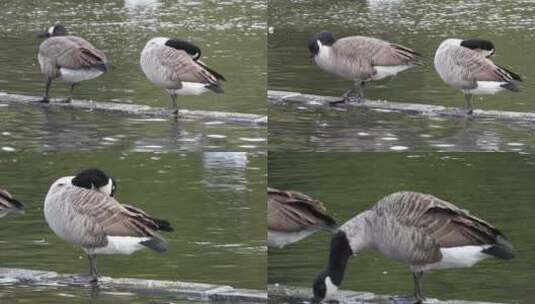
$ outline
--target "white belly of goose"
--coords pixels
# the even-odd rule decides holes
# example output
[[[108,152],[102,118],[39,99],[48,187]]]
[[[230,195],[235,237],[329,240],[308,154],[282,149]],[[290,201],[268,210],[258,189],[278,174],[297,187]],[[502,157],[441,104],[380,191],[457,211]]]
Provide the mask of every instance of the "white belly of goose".
[[[103,71],[96,69],[76,69],[60,68],[60,75],[59,80],[61,80],[70,83],[75,83],[96,78],[103,74]]]
[[[141,249],[146,247],[139,243],[151,239],[148,237],[140,237],[118,236],[107,236],[108,245],[104,247],[90,249],[86,249],[87,253],[102,254],[118,254],[129,255]]]
[[[473,89],[464,91],[467,93],[479,95],[484,95],[495,94],[505,89],[505,88],[501,86],[506,84],[506,82],[486,81],[477,81],[477,87]]]
[[[374,69],[376,70],[376,74],[375,74],[370,78],[373,80],[379,80],[390,76],[394,76],[401,72],[402,72],[412,67],[409,65],[398,65],[396,66],[375,66]]]
[[[207,84],[190,82],[182,82],[182,89],[170,90],[168,91],[173,92],[178,95],[200,95],[210,90],[206,88]]]
[[[419,271],[427,271],[437,269],[460,268],[465,268],[470,267],[482,260],[489,257],[489,255],[482,253],[482,251],[491,247],[491,245],[475,246],[467,246],[444,248],[440,249],[442,256],[442,260],[436,263],[420,266],[413,266],[412,269]]]

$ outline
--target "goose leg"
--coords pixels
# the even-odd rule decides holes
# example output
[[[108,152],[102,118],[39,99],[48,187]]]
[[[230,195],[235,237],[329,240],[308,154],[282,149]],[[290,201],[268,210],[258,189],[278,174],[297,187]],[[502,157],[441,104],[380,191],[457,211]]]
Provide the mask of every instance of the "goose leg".
[[[425,299],[422,292],[421,281],[421,280],[423,276],[423,272],[421,271],[419,272],[415,272],[413,273],[415,288],[415,294],[416,302],[414,303],[422,304]]]
[[[335,105],[341,103],[356,102],[360,102],[363,97],[363,93],[362,91],[364,83],[363,81],[357,80],[354,84],[353,88],[352,88],[347,91],[342,95],[342,99],[340,100],[330,102],[330,105]]]
[[[96,262],[96,255],[94,254],[88,254],[89,263],[90,265],[90,269],[91,283],[93,283],[94,284],[98,282],[98,274]]]
[[[466,105],[467,111],[467,115],[472,116],[473,114],[473,106],[471,101],[472,99],[472,94],[466,93],[465,96]]]
[[[172,114],[176,117],[174,118],[178,118],[179,109],[177,105],[177,95],[173,93],[170,94],[172,103],[171,106],[171,108]]]
[[[45,91],[45,93],[42,99],[41,99],[37,102],[45,103],[49,103],[49,93],[52,81],[52,79],[48,77],[47,76]]]
[[[77,83],[72,83],[70,87],[69,95],[67,99],[63,100],[62,103],[70,103],[72,99],[72,96],[74,88],[76,84]]]

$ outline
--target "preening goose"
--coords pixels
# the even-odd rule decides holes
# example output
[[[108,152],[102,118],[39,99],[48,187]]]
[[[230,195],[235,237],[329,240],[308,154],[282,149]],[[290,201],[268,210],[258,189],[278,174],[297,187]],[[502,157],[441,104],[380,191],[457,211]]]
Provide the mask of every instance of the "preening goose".
[[[382,79],[386,77],[393,76],[403,71],[417,66],[422,65],[421,55],[410,48],[371,37],[359,36],[353,36],[335,39],[331,32],[323,31],[309,39],[309,49],[314,62],[323,70],[354,81],[354,87],[345,93],[343,101],[348,101],[356,97],[359,102],[363,96],[363,87],[366,82]]]
[[[141,53],[140,62],[141,68],[148,79],[153,83],[167,90],[171,97],[172,105],[171,109],[176,116],[178,114],[177,95],[199,95],[205,92],[210,91],[217,93],[223,93],[223,89],[220,81],[225,81],[225,78],[220,74],[209,68],[200,60],[201,54],[200,48],[189,42],[177,39],[172,39],[161,37],[157,37],[148,41]]]
[[[89,259],[91,282],[95,284],[98,280],[98,274],[96,264],[96,254],[129,254],[146,247],[158,252],[165,252],[167,248],[166,242],[158,235],[156,231],[174,231],[169,222],[154,218],[142,210],[132,206],[120,203],[112,196],[115,190],[113,179],[99,169],[91,169],[80,172],[77,176],[63,177],[54,182],[47,194],[45,200],[44,212],[45,218],[50,227],[59,237],[68,242],[81,247],[87,254]]]
[[[57,79],[71,84],[69,96],[64,102],[70,102],[75,84],[81,81],[93,79],[101,75],[105,72],[111,69],[111,65],[103,52],[97,49],[87,41],[80,37],[68,35],[66,29],[61,25],[56,25],[51,27],[48,31],[39,35],[41,37],[46,39],[39,46],[38,59],[42,73],[46,78],[46,85],[44,97],[39,102],[49,103],[49,93],[52,81]]]
[[[489,59],[495,52],[492,42],[480,39],[469,39],[465,40],[457,39],[446,39],[439,46],[435,54],[434,63],[435,69],[445,83],[458,89],[464,93],[468,115],[473,114],[472,95],[493,94],[505,90],[516,92],[519,91],[519,84],[522,80],[519,75],[503,67],[498,66]]]
[[[332,239],[327,269],[318,275],[313,286],[315,302],[334,295],[341,284],[349,257],[365,249],[373,249],[392,259],[408,264],[414,276],[416,302],[420,303],[424,300],[421,283],[424,272],[437,269],[469,267],[488,257],[494,257],[506,260],[513,259],[512,247],[503,234],[488,222],[474,216],[452,204],[428,194],[413,192],[398,192],[385,197],[370,209],[359,214],[342,225]]]
[[[0,218],[1,218],[7,215],[24,213],[24,205],[20,202],[12,197],[12,196],[7,190],[0,188]]]
[[[336,228],[336,222],[333,218],[326,214],[326,209],[323,203],[297,191],[283,191],[272,188],[268,188],[268,206],[267,210],[268,230],[268,246],[281,248],[291,243],[299,241],[320,230],[334,231]]]

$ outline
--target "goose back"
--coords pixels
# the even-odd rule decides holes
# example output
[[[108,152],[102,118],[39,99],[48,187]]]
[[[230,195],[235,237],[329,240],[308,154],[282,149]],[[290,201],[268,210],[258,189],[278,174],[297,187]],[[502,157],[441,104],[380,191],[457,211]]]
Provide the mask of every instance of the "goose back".
[[[57,78],[61,76],[60,68],[72,70],[88,70],[92,69],[103,72],[109,69],[110,65],[105,54],[87,41],[82,38],[74,36],[60,36],[56,37],[51,37],[47,39],[41,44],[39,49],[38,58],[41,68],[42,73],[51,78]]]
[[[441,249],[468,246],[480,246],[493,245],[499,243],[505,246],[510,246],[506,241],[500,231],[486,221],[471,215],[465,210],[461,209],[450,203],[428,194],[412,192],[399,192],[390,195],[379,201],[373,209],[374,215],[373,221],[374,245],[387,256],[407,262],[412,265],[430,264],[440,261],[442,257]]]

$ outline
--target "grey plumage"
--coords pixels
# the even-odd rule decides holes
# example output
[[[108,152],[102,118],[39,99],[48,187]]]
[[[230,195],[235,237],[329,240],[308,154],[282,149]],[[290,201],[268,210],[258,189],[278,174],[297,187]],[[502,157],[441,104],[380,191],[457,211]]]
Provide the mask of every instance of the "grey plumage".
[[[519,84],[522,80],[520,76],[513,72],[494,63],[488,58],[494,53],[494,49],[490,50],[483,50],[475,45],[466,42],[474,41],[488,44],[493,48],[492,42],[478,39],[465,40],[457,39],[447,39],[441,43],[435,54],[434,63],[435,68],[440,77],[445,83],[462,91],[465,95],[465,97],[468,114],[472,114],[473,108],[471,102],[473,94],[494,94],[503,90],[507,90],[515,92],[519,91]]]
[[[425,271],[449,268],[470,267],[484,258],[491,256],[507,260],[513,258],[512,247],[503,234],[488,222],[474,216],[452,204],[428,194],[413,192],[398,192],[383,198],[372,208],[354,217],[340,227],[337,237],[333,239],[328,270],[320,275],[322,280],[317,279],[314,287],[316,298],[326,297],[327,291],[321,292],[326,278],[330,278],[336,287],[340,286],[345,268],[345,263],[351,254],[355,254],[364,249],[373,249],[390,258],[409,265],[414,274],[415,284],[415,296],[418,301],[422,301],[421,279]],[[351,250],[338,250],[345,246]]]
[[[334,231],[336,228],[336,222],[332,217],[327,214],[324,204],[320,201],[312,198],[300,192],[294,191],[284,191],[268,187],[267,219],[268,229],[268,247],[282,247],[286,245],[300,240],[320,230]]]
[[[326,71],[347,79],[354,81],[355,87],[346,93],[344,97],[352,97],[356,91],[358,99],[363,98],[362,89],[365,82],[382,79],[389,76],[393,76],[400,72],[417,66],[422,64],[421,55],[410,48],[371,37],[359,36],[354,36],[346,37],[335,40],[334,36],[328,32],[322,32],[312,38],[309,42],[309,49],[313,57],[314,62],[322,69]]]
[[[142,248],[147,247],[159,252],[166,251],[166,242],[158,235],[156,231],[172,231],[173,229],[167,221],[156,219],[140,209],[129,205],[120,204],[117,200],[106,193],[93,189],[88,189],[76,186],[71,183],[74,177],[65,177],[57,180],[50,188],[45,199],[44,213],[46,221],[54,232],[61,238],[66,241],[83,248],[87,253],[90,260],[91,274],[94,281],[98,280],[96,269],[95,255],[100,253],[105,254],[130,254]]]
[[[169,38],[157,37],[148,41],[141,53],[140,60],[141,68],[148,79],[155,84],[167,90],[171,97],[172,101],[172,109],[176,115],[179,110],[176,101],[177,95],[198,95],[208,91],[212,91],[216,93],[223,93],[221,82],[226,79],[220,74],[209,68],[200,60],[201,52],[199,48],[188,42]]]
[[[15,199],[13,197],[7,190],[0,188],[0,218],[1,218],[8,215],[15,214],[19,214],[24,213],[24,206],[22,203]]]
[[[39,47],[38,58],[42,74],[46,77],[46,87],[44,96],[41,102],[49,102],[49,92],[52,81],[57,79],[71,84],[70,93],[65,102],[70,102],[75,84],[81,81],[92,79],[111,69],[111,64],[104,53],[96,48],[90,43],[82,38],[75,36],[68,35],[64,27],[60,25],[56,25],[50,29],[48,33],[40,35],[46,38]]]

